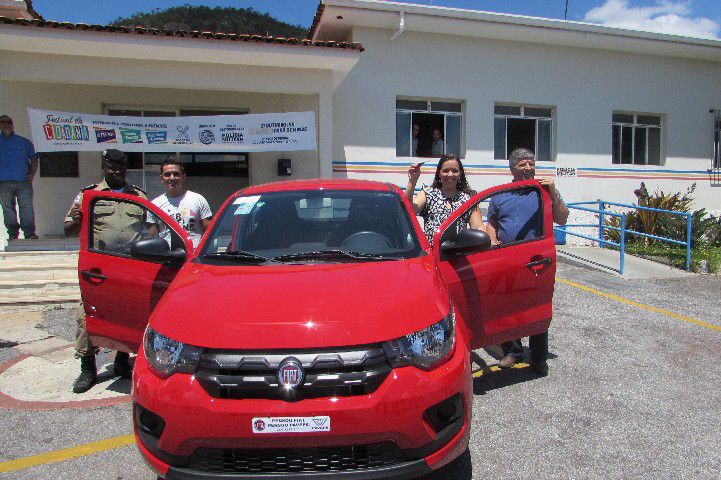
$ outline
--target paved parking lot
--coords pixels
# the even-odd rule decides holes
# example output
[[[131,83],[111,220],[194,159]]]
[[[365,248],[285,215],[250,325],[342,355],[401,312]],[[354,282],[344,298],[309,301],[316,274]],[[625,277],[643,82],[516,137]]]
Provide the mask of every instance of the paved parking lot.
[[[721,289],[721,276],[698,276],[669,280],[627,280],[561,262],[557,274],[554,321],[551,328],[550,376],[538,379],[526,367],[503,371],[479,369],[474,380],[474,414],[470,446],[466,455],[431,479],[530,478],[534,479],[619,478],[718,479],[721,468],[721,310],[718,293]],[[66,308],[39,314],[23,312],[25,323],[17,320],[19,313],[0,312],[0,440],[0,477],[10,479],[153,479],[128,435],[132,432],[128,382],[108,378],[79,403],[68,392],[77,367],[71,360],[75,310]],[[478,351],[477,363],[492,365],[496,360],[485,351]],[[84,450],[74,447],[89,444]]]

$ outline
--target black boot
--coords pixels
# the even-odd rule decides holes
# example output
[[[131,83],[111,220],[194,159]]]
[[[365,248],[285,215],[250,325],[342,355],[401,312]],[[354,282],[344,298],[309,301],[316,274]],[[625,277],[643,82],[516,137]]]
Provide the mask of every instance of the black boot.
[[[115,357],[114,364],[113,368],[115,375],[119,376],[125,379],[130,379],[132,375],[132,368],[129,363],[129,354],[125,352],[117,351]]]
[[[92,388],[95,384],[97,371],[95,357],[94,355],[90,355],[81,357],[81,372],[79,376],[75,381],[73,385],[73,393],[83,393]]]

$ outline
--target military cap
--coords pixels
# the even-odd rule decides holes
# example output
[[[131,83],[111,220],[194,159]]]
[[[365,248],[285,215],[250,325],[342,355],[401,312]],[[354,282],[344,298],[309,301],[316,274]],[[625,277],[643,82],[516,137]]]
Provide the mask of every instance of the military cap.
[[[116,149],[110,149],[103,151],[102,157],[103,161],[122,164],[127,167],[129,163],[128,159],[126,154]]]

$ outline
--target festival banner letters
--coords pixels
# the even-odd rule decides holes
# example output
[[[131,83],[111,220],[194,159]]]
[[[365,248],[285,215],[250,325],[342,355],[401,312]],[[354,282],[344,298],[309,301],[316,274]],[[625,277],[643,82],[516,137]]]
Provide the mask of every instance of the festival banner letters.
[[[98,115],[52,111],[28,108],[34,145],[37,152],[72,151],[100,151],[113,148],[127,152],[243,152],[317,150],[315,113],[311,111],[282,113],[175,117],[138,117]]]

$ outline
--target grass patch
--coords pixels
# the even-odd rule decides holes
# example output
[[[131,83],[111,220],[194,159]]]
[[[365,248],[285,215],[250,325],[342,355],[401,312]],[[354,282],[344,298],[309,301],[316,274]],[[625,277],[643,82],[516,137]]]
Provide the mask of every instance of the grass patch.
[[[626,245],[626,252],[638,256],[651,258],[655,260],[664,259],[671,265],[681,269],[685,269],[686,259],[686,249],[668,245],[652,245],[646,246],[642,244],[633,243]],[[717,246],[703,246],[692,249],[691,254],[691,271],[696,272],[705,272],[719,274],[721,267],[721,247]],[[707,264],[707,269],[702,267]]]

